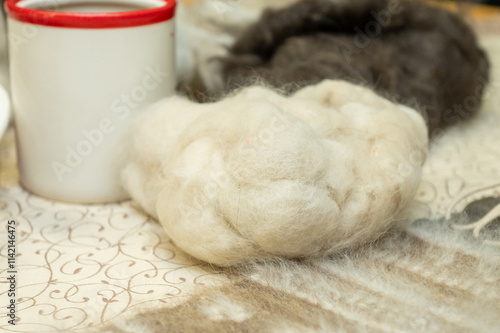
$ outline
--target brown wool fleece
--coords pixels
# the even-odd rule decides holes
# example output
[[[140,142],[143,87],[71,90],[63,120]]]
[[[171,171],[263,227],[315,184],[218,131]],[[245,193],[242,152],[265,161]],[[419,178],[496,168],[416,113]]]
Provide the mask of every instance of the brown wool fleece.
[[[437,130],[468,118],[479,109],[484,88],[489,78],[489,65],[486,55],[478,46],[474,33],[460,17],[448,11],[412,1],[382,0],[358,0],[342,1],[320,0],[302,0],[285,9],[267,10],[258,22],[248,28],[232,48],[229,55],[218,59],[221,63],[220,73],[224,87],[201,87],[198,76],[196,91],[200,95],[217,96],[234,89],[251,84],[258,80],[287,91],[292,92],[306,85],[315,84],[325,79],[342,79],[372,87],[376,91],[401,103],[418,109],[427,120],[430,135],[437,134]]]

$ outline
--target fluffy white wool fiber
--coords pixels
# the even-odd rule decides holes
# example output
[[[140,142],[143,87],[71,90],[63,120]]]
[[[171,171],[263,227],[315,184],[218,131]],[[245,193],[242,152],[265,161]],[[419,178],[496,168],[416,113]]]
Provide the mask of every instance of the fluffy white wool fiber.
[[[138,122],[131,158],[124,172],[124,183],[133,198],[150,214],[158,219],[175,244],[194,257],[219,265],[231,265],[250,260],[279,256],[300,258],[327,254],[372,240],[392,225],[397,214],[413,196],[420,180],[421,168],[427,154],[427,131],[422,117],[410,108],[392,103],[366,88],[341,81],[327,81],[303,89],[288,98],[262,87],[249,87],[217,103],[197,104],[180,97],[166,99],[147,110]]]

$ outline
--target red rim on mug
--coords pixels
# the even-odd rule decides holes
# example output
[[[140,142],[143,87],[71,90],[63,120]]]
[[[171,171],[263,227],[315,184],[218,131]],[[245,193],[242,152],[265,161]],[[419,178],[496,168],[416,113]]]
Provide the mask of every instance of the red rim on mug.
[[[67,12],[57,11],[57,7],[72,4],[72,2],[65,0],[7,0],[5,4],[5,8],[9,17],[22,22],[46,26],[70,28],[95,29],[121,28],[141,26],[163,22],[169,20],[174,17],[176,4],[176,0],[137,0],[132,2],[128,1],[115,1],[110,2],[116,4],[139,4],[143,2],[153,7],[151,8],[127,11],[107,12]],[[26,7],[32,4],[44,4],[52,10],[49,10]],[[106,2],[105,0],[99,1],[80,0],[73,3],[95,3]],[[25,6],[20,6],[19,2],[23,2]]]

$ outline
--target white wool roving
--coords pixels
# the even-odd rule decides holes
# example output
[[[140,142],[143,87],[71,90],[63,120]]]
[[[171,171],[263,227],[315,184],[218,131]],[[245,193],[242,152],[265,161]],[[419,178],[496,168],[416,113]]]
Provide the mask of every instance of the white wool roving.
[[[423,119],[414,109],[392,103],[366,88],[342,81],[325,81],[321,84],[304,88],[288,98],[262,87],[249,87],[219,102],[208,104],[198,104],[179,97],[166,99],[147,110],[138,122],[131,157],[123,173],[125,186],[131,195],[148,213],[157,218],[176,245],[194,257],[215,264],[225,266],[252,260],[279,256],[293,258],[301,258],[328,254],[375,239],[393,224],[397,214],[412,198],[419,183],[422,165],[427,155],[427,130]]]

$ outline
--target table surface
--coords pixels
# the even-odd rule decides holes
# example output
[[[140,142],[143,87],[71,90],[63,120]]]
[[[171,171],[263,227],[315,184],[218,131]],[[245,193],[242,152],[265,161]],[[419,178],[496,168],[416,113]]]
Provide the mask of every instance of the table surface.
[[[9,331],[23,332],[44,331],[84,332],[91,328],[99,327],[120,316],[125,316],[145,307],[171,306],[179,302],[199,286],[217,284],[226,279],[225,275],[206,264],[197,261],[185,255],[172,244],[160,225],[137,210],[132,202],[101,205],[82,205],[58,203],[38,197],[22,189],[18,182],[13,128],[11,128],[0,144],[0,224],[15,219],[17,252],[15,268],[18,273],[18,321],[14,327],[1,320],[0,328]],[[460,210],[471,200],[490,195],[500,196],[499,187],[488,187],[500,181],[500,93],[500,55],[500,38],[492,34],[499,20],[492,19],[494,10],[482,13],[482,22],[492,25],[477,27],[484,30],[482,43],[490,54],[493,66],[491,93],[480,114],[465,126],[451,129],[441,140],[434,142],[424,171],[422,183],[407,213],[411,218],[444,216],[449,208]],[[0,277],[7,275],[6,231],[3,225],[0,232]],[[5,318],[7,297],[6,291],[7,282],[2,278],[0,293],[1,304],[0,317]],[[481,190],[455,205],[455,199],[474,189]]]

